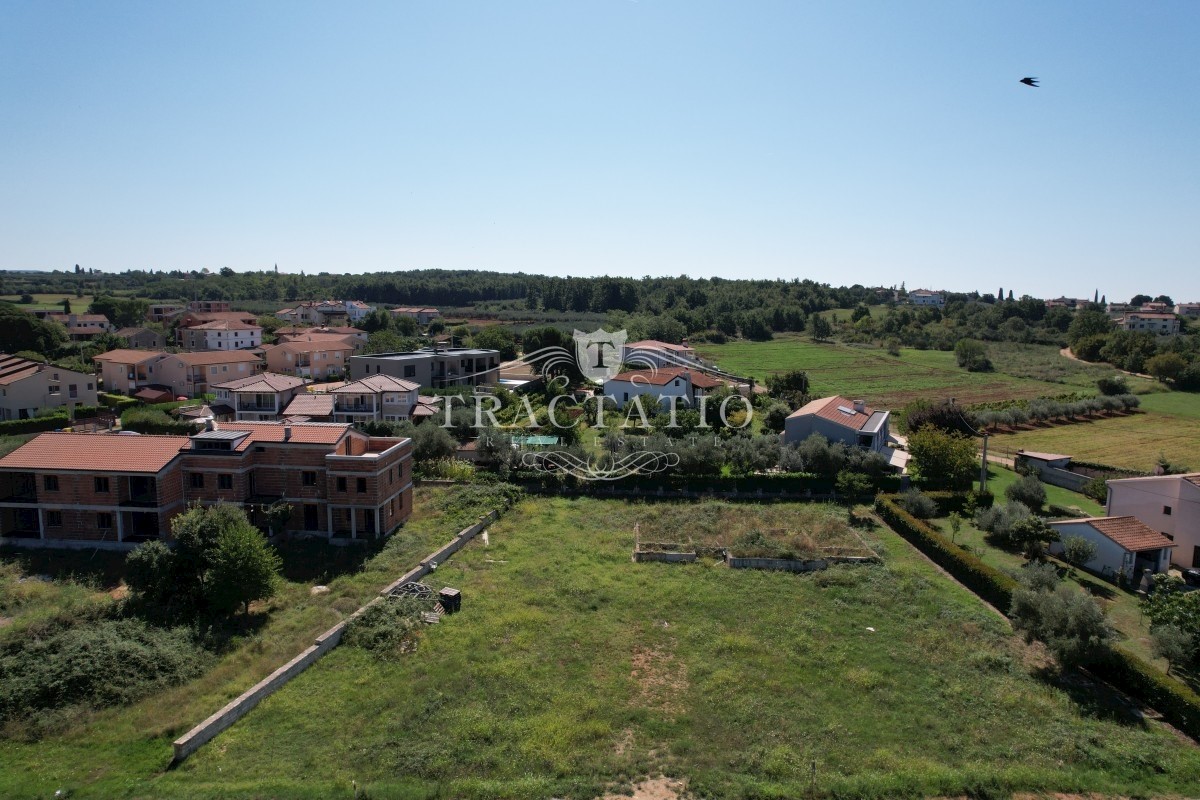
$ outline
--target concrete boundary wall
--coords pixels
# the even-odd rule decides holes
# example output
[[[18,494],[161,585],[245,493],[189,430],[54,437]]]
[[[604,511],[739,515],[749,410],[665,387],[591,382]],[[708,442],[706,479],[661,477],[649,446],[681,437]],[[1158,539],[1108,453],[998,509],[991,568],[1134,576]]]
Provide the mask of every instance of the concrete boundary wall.
[[[698,558],[698,554],[693,552],[669,552],[635,551],[633,555],[633,561],[638,562],[690,563],[695,562]]]
[[[361,616],[367,608],[381,601],[393,590],[403,585],[420,579],[433,570],[433,562],[440,563],[459,550],[499,516],[498,511],[494,510],[480,517],[479,521],[461,531],[448,543],[421,561],[419,565],[383,589],[379,595],[358,609],[345,620],[338,623],[315,638],[314,643],[178,739],[174,741],[174,763],[179,763],[241,718],[259,703],[306,669],[339,644],[349,622]]]

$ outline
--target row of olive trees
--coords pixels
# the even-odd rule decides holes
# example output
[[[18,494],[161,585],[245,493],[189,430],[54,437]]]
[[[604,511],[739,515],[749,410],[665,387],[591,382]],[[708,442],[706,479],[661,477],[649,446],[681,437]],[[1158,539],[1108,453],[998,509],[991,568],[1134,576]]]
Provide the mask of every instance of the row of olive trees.
[[[1140,399],[1131,393],[1112,396],[1103,396],[1071,401],[1064,401],[1042,398],[1030,400],[1025,407],[1016,406],[1001,410],[984,410],[973,412],[973,420],[976,428],[991,428],[1057,420],[1063,420],[1105,412],[1131,411],[1140,405]]]

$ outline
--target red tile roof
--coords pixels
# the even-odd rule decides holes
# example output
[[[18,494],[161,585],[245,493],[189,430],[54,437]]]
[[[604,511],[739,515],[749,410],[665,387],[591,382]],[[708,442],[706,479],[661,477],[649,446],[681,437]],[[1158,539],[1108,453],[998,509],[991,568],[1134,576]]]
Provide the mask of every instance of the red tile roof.
[[[237,391],[263,391],[278,392],[303,386],[307,382],[303,378],[267,372],[209,385],[213,388]]]
[[[855,430],[861,430],[867,423],[876,410],[865,405],[863,412],[855,411],[853,401],[840,396],[832,396],[813,400],[788,416],[792,418],[813,415],[835,422]],[[848,409],[851,413],[844,413],[840,408]]]
[[[394,392],[398,391],[405,392],[418,390],[421,384],[387,375],[377,374],[355,381],[346,383],[339,387],[329,390],[334,393],[349,393],[372,394],[388,391]]]
[[[1132,515],[1119,517],[1086,518],[1071,520],[1058,521],[1050,525],[1061,525],[1071,523],[1086,523],[1103,535],[1130,552],[1136,552],[1174,547],[1174,543],[1163,534],[1150,528]]]
[[[283,414],[287,416],[302,415],[312,417],[328,417],[332,415],[334,406],[334,398],[329,394],[303,394],[295,397],[288,405]]]
[[[44,432],[0,460],[0,469],[50,469],[58,471],[75,471],[109,473],[157,473],[172,461],[188,443],[188,438],[183,436],[131,435],[55,432]]]
[[[655,349],[679,352],[680,351],[691,351],[694,349],[688,345],[671,344],[657,340],[643,340],[637,342],[625,343],[625,349]]]
[[[127,349],[116,349],[92,357],[94,361],[98,361],[125,364],[137,364],[168,355],[159,351],[154,351]]]
[[[626,371],[615,376],[610,380],[649,385],[664,386],[679,377],[686,376],[696,388],[713,388],[725,385],[724,382],[702,372],[685,367],[663,367],[656,370],[647,369]]]
[[[291,429],[290,443],[335,445],[350,432],[351,425],[339,423],[308,423],[288,425],[270,422],[228,422],[217,425],[220,431],[247,431],[250,435],[239,444],[237,450],[245,450],[251,443],[272,442],[285,442],[285,430]]]
[[[221,319],[201,323],[187,327],[188,330],[262,330],[261,326],[257,325],[253,325],[237,319]]]
[[[261,357],[245,351],[219,351],[203,351],[172,354],[172,357],[183,361],[185,365],[193,366],[247,362],[261,362]]]

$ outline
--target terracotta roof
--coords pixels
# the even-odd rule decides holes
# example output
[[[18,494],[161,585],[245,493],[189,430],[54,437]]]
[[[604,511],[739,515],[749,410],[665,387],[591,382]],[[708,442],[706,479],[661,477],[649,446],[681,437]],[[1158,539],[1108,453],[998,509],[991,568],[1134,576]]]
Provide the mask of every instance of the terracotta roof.
[[[185,365],[193,366],[245,362],[260,362],[259,356],[243,351],[218,351],[204,351],[174,354],[170,357],[182,360]]]
[[[336,393],[375,393],[387,391],[412,391],[420,388],[420,384],[410,381],[403,380],[389,375],[377,374],[356,381],[350,382],[330,391]]]
[[[1125,316],[1132,319],[1175,319],[1175,314],[1171,313],[1149,312],[1128,312]]]
[[[0,460],[0,468],[25,469],[44,469],[108,473],[157,473],[179,455],[180,449],[188,444],[188,437],[147,435],[134,436],[91,433],[44,432]]]
[[[643,370],[633,370],[616,375],[610,380],[628,382],[647,385],[663,386],[680,377],[687,376],[694,387],[702,388],[711,388],[725,384],[719,380],[698,371],[685,367],[663,367],[656,370],[647,369]]]
[[[337,340],[324,340],[310,341],[304,340],[294,341],[290,340],[273,346],[264,346],[264,352],[272,352],[281,349],[285,352],[300,354],[316,352],[354,350],[355,346],[346,340],[346,337],[331,337]]]
[[[45,371],[63,373],[71,375],[90,376],[89,374],[59,367],[50,364],[46,364],[16,356],[0,353],[0,385],[8,385],[29,377],[37,373],[43,366]]]
[[[165,352],[128,349],[116,349],[94,356],[92,360],[97,361],[127,364],[137,364],[167,356]]]
[[[115,331],[114,334],[119,337],[126,337],[138,334],[138,333],[147,332],[155,333],[152,330],[144,327],[126,327]]]
[[[855,411],[853,401],[840,396],[833,396],[814,400],[789,415],[790,418],[813,415],[832,421],[855,430],[861,430],[867,423],[876,410],[864,405],[864,411]],[[850,413],[838,410],[842,408],[848,409]]]
[[[192,330],[262,330],[261,326],[250,324],[238,319],[220,319],[189,326],[185,329]]]
[[[325,331],[318,329],[310,329],[302,333],[292,334],[277,334],[281,343],[298,342],[335,343],[339,342],[349,343],[354,334],[340,333]]]
[[[624,346],[626,350],[633,349],[655,349],[673,351],[690,351],[694,349],[687,345],[673,344],[655,340],[642,340],[642,341],[627,343]]]
[[[289,425],[272,422],[229,422],[219,424],[219,430],[231,432],[245,431],[250,434],[236,447],[238,451],[245,450],[251,443],[274,442],[285,442],[285,431],[290,430],[292,435],[287,439],[290,443],[334,445],[350,432],[351,425],[342,423],[308,423]]]
[[[391,313],[439,313],[437,308],[423,307],[399,307],[391,309]]]
[[[1135,552],[1174,547],[1174,543],[1163,534],[1150,528],[1133,516],[1122,516],[1118,517],[1085,518],[1052,522],[1052,526],[1074,523],[1086,523],[1103,535],[1130,552]]]
[[[240,378],[216,384],[211,384],[212,388],[225,389],[236,391],[265,391],[278,392],[303,386],[307,382],[303,378],[267,372]]]
[[[297,396],[291,401],[282,413],[287,416],[302,415],[312,417],[328,417],[333,414],[334,398],[328,394],[302,394]]]

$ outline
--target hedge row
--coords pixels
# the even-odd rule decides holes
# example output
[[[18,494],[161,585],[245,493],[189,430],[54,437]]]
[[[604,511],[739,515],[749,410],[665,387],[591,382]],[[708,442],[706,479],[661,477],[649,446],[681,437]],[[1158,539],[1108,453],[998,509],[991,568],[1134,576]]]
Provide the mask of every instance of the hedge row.
[[[1017,587],[1016,581],[1006,574],[984,563],[980,559],[947,540],[930,525],[914,517],[897,504],[895,495],[881,495],[877,498],[876,509],[880,516],[889,526],[923,553],[983,599],[1002,611],[1007,611],[1011,604],[1012,591]]]
[[[118,411],[134,406],[139,405],[140,401],[132,397],[104,392],[102,392],[97,395],[101,403],[111,409]]]
[[[1095,462],[1090,462],[1072,458],[1071,463],[1071,467],[1079,467],[1109,473],[1113,476],[1140,477],[1145,477],[1150,475],[1151,473]]]
[[[0,421],[0,435],[9,435],[49,431],[67,427],[71,424],[67,415],[64,411],[63,413],[26,419]]]
[[[1010,609],[1012,592],[1017,586],[1016,581],[1008,575],[985,564],[976,557],[953,544],[931,526],[907,513],[897,504],[895,495],[881,495],[877,500],[876,509],[882,519],[896,532],[982,598],[1003,611]],[[1164,719],[1192,737],[1200,738],[1200,696],[1184,685],[1174,680],[1136,656],[1115,648],[1104,662],[1087,667],[1094,675],[1160,712]],[[940,504],[947,501],[938,494],[934,496]]]

